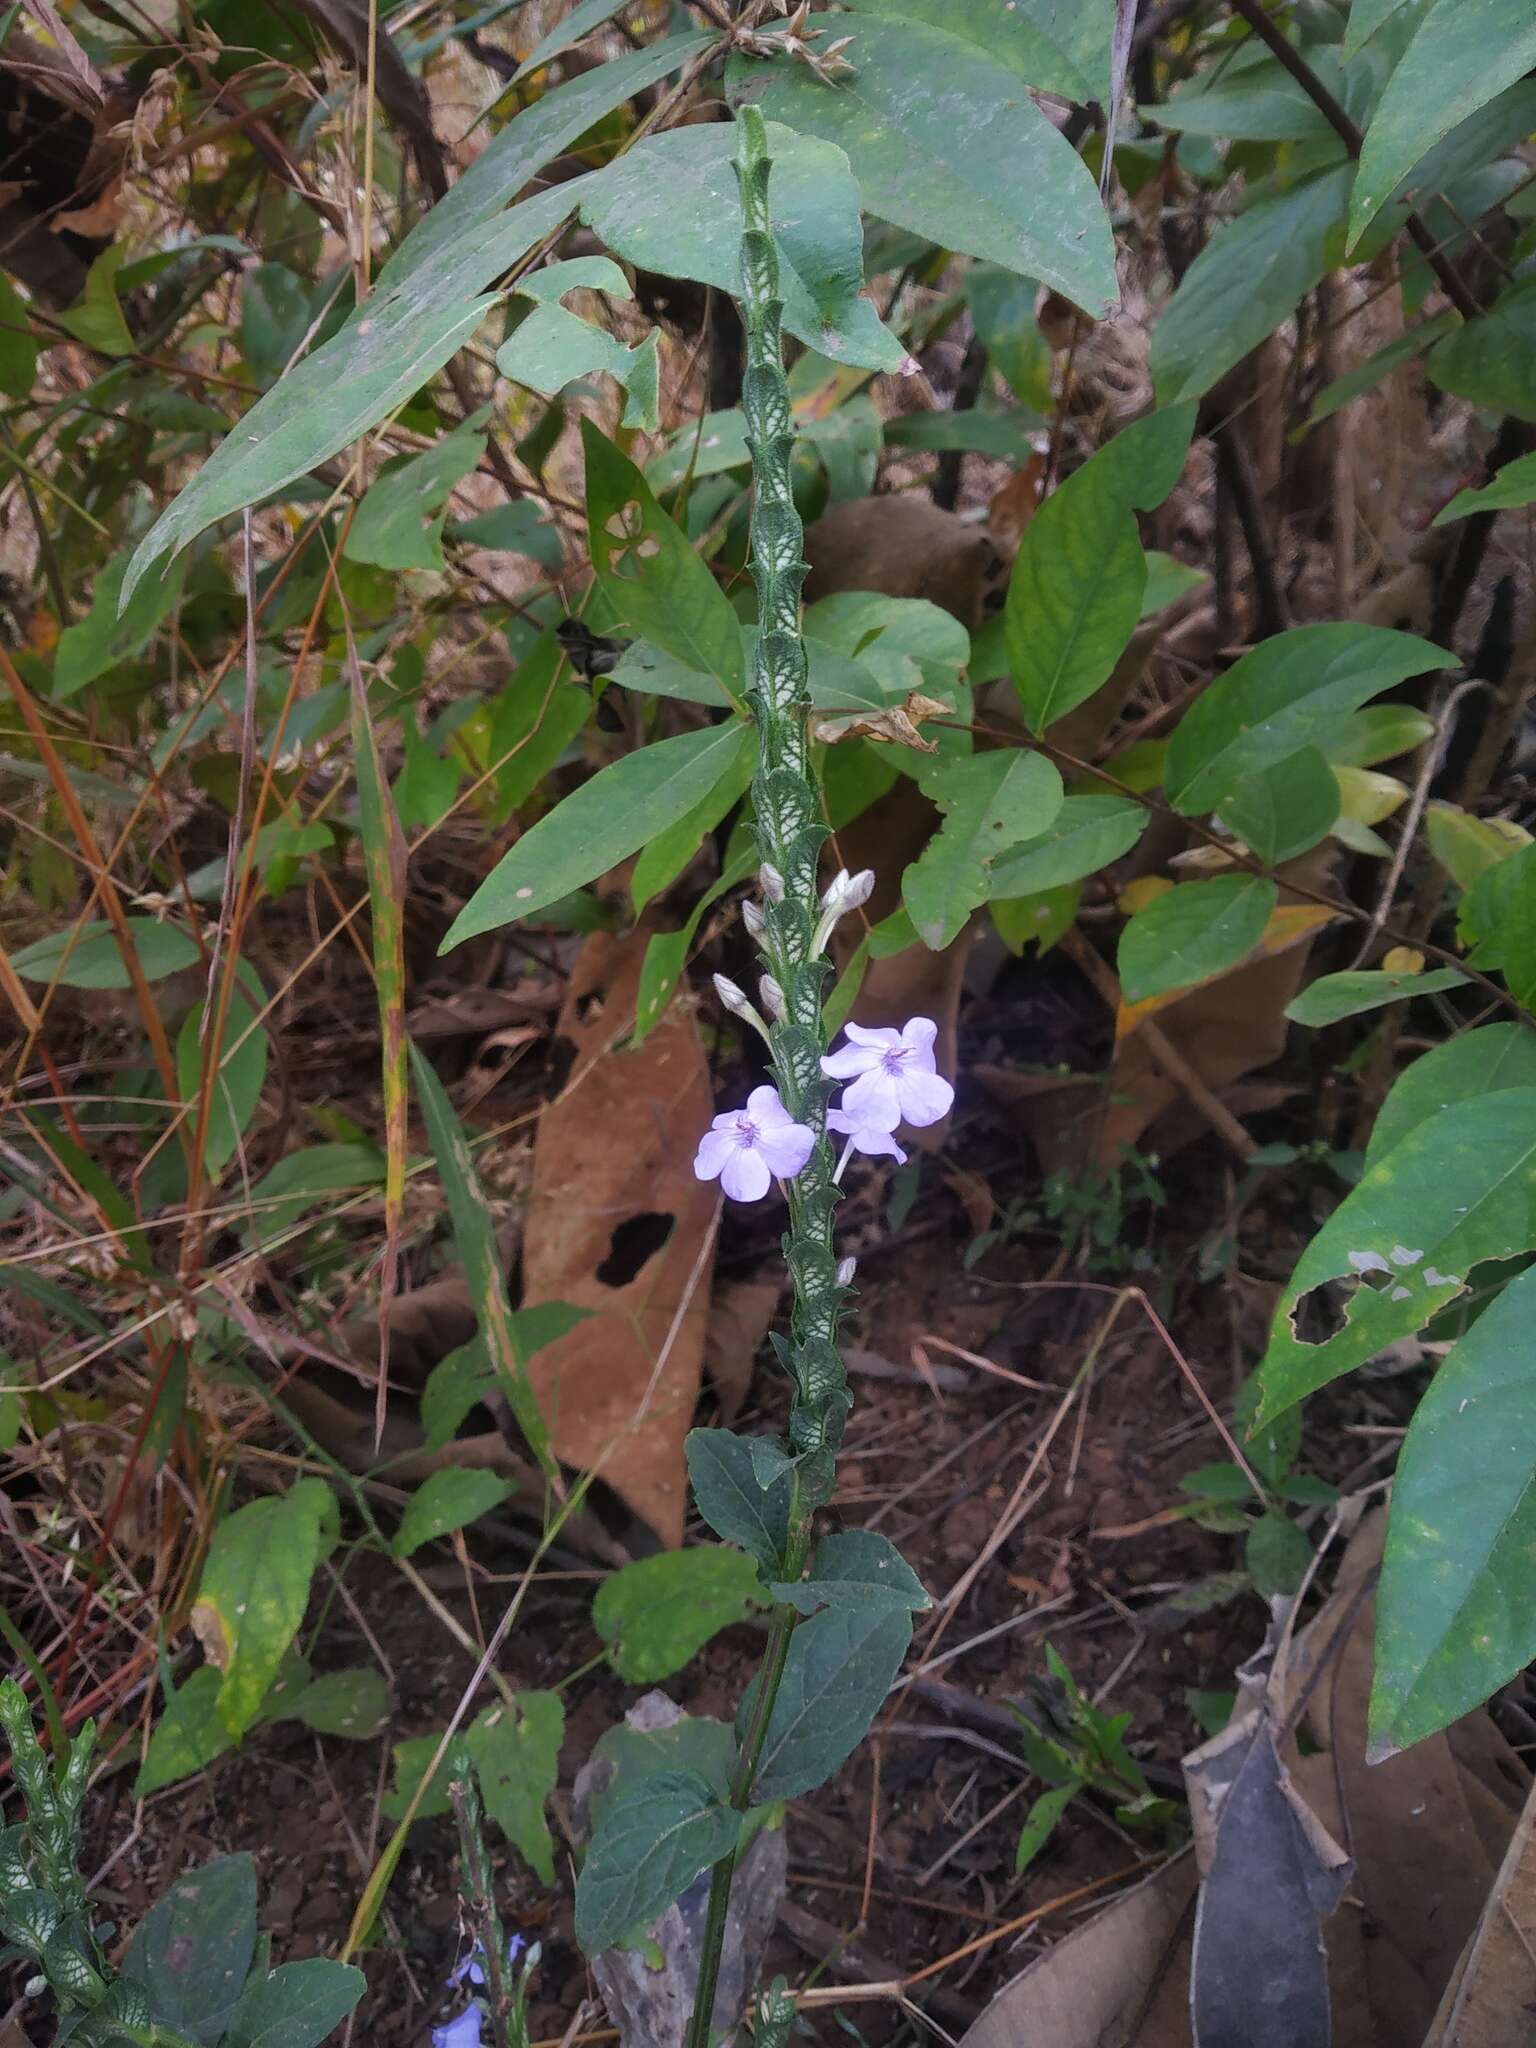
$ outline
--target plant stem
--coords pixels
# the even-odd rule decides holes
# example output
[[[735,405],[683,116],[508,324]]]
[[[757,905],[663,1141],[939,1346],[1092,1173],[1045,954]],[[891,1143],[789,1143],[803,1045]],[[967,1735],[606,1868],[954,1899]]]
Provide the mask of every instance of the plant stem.
[[[769,161],[765,125],[758,109],[739,112],[736,171],[742,199],[741,300],[747,347],[742,399],[755,486],[752,520],[753,573],[759,599],[759,631],[749,701],[759,729],[760,751],[753,787],[757,839],[765,870],[762,957],[783,994],[783,1012],[769,1032],[773,1071],[786,1109],[818,1134],[812,1157],[788,1187],[789,1219],[786,1254],[794,1290],[790,1335],[779,1354],[794,1384],[788,1436],[796,1464],[780,1576],[793,1583],[805,1569],[815,1511],[829,1499],[849,1395],[836,1339],[846,1289],[838,1280],[831,1232],[837,1192],[825,1124],[828,1084],[823,1074],[822,986],[828,963],[814,942],[819,915],[817,872],[825,831],[807,743],[808,683],[800,610],[804,576],[803,531],[791,490],[792,414],[782,359],[779,275],[768,204]],[[733,1777],[731,1806],[745,1815],[792,1645],[796,1610],[775,1606],[752,1714]],[[736,1851],[714,1866],[687,2048],[708,2048],[736,1861]]]

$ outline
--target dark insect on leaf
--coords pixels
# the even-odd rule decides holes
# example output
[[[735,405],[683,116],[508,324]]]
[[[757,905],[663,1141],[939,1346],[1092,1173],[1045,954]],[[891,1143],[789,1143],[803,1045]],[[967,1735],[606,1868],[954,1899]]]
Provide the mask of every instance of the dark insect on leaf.
[[[588,680],[610,674],[616,666],[623,649],[623,643],[595,634],[579,619],[567,617],[556,626],[555,633],[563,651],[575,670]]]

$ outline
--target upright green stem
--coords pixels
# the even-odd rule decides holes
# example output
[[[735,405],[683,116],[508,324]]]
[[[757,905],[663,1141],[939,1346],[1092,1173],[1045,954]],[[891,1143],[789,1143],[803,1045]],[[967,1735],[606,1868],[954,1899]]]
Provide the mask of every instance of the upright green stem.
[[[753,573],[759,599],[759,631],[749,701],[760,731],[759,763],[753,784],[756,830],[763,868],[763,960],[783,996],[782,1014],[770,1026],[770,1051],[779,1094],[794,1119],[815,1129],[819,1142],[790,1189],[785,1252],[793,1287],[790,1336],[778,1349],[793,1386],[789,1436],[797,1466],[782,1563],[783,1581],[798,1580],[808,1557],[813,1516],[833,1492],[835,1458],[850,1401],[836,1339],[845,1288],[838,1279],[831,1226],[838,1193],[825,1123],[829,1087],[820,1067],[825,1044],[821,994],[828,963],[813,944],[819,913],[817,861],[826,835],[809,757],[807,662],[801,626],[804,533],[791,489],[792,415],[782,356],[779,272],[768,207],[769,163],[765,123],[756,107],[739,112],[737,174],[742,199],[741,306],[748,347],[742,401],[755,484],[752,524]],[[730,1803],[745,1814],[790,1650],[796,1613],[775,1607],[750,1725],[738,1756]],[[714,1868],[687,2048],[708,2048],[736,1858],[733,1853]]]

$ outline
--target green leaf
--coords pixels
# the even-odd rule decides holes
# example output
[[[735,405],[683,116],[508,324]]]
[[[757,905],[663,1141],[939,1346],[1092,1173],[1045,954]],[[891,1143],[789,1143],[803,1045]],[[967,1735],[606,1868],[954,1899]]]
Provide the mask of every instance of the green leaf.
[[[941,950],[957,937],[971,914],[990,895],[992,863],[1024,840],[1035,837],[1048,828],[1063,802],[1060,775],[1044,756],[1017,749],[1002,749],[986,753],[935,758],[920,774],[920,785],[944,815],[944,823],[902,878],[903,899],[920,939],[932,950]]]
[[[1536,1378],[1531,1371],[1531,1333],[1536,1312],[1536,1269],[1512,1279],[1439,1367],[1420,1402],[1400,1451],[1377,1601],[1375,1673],[1369,1719],[1371,1761],[1377,1761],[1433,1734],[1477,1706],[1536,1657],[1536,1610],[1528,1597],[1536,1540]]]
[[[224,2048],[314,2048],[353,2010],[366,1988],[366,1979],[360,1969],[323,1957],[284,1964],[267,1977],[253,1977],[244,1990],[224,2038]]]
[[[436,1753],[441,1736],[431,1733],[392,1744],[396,1783],[380,1804],[387,1817],[398,1822],[404,1817]],[[452,1811],[447,1787],[456,1779],[465,1777],[471,1766],[463,1735],[450,1742],[414,1809],[416,1819],[438,1817]]]
[[[1266,60],[1238,74],[1235,66],[1222,74],[1223,82],[1207,83],[1201,78],[1147,111],[1163,130],[1221,139],[1310,142],[1331,137],[1333,131],[1311,97],[1276,60]],[[1315,65],[1317,54],[1315,47],[1308,55]]]
[[[613,1765],[613,1774],[607,1787],[593,1796],[592,1823],[599,1824],[617,1794],[658,1770],[692,1769],[704,1778],[722,1804],[728,1802],[737,1751],[732,1729],[714,1719],[684,1715],[667,1727],[636,1729],[624,1721],[608,1729],[596,1743],[593,1755]]]
[[[1043,504],[1025,531],[1010,579],[1005,612],[1009,665],[1031,729],[1039,733],[1088,697],[1107,679],[1142,614],[1148,568],[1132,513],[1159,505],[1175,484],[1186,460],[1195,417],[1192,404],[1158,410],[1113,438]]]
[[[157,2023],[175,2028],[207,2048],[219,2041],[239,2000],[255,1952],[257,1936],[257,1888],[254,1862],[247,1853],[219,1857],[178,1877],[142,1919],[122,1959],[120,1972],[143,1988]]]
[[[1262,1369],[1262,1421],[1418,1330],[1463,1292],[1470,1267],[1487,1260],[1514,1258],[1536,1246],[1536,1089],[1517,1088],[1453,1103],[1416,1126],[1371,1165],[1304,1252],[1279,1304]],[[1337,1279],[1355,1281],[1342,1326],[1314,1341],[1298,1333],[1303,1301]]]
[[[787,330],[832,361],[890,372],[899,369],[907,354],[901,341],[883,325],[864,289],[859,190],[838,136],[823,140],[770,122],[767,135],[772,166],[769,193]],[[642,269],[683,278],[733,294],[740,289],[741,204],[733,166],[738,142],[734,123],[686,125],[639,141],[589,188],[581,217],[616,255]]]
[[[1455,656],[1415,636],[1351,622],[1299,627],[1260,643],[1203,692],[1170,737],[1165,764],[1165,790],[1174,808],[1191,815],[1218,808],[1243,778],[1269,768],[1316,743],[1317,735],[1374,696],[1415,674],[1454,664]]]
[[[823,1783],[847,1759],[867,1731],[898,1672],[911,1639],[911,1616],[906,1608],[870,1604],[857,1607],[831,1606],[797,1625],[791,1638],[783,1679],[771,1713],[753,1789],[756,1801],[795,1798]],[[756,1691],[749,1691],[742,1712],[748,1712]]]
[[[281,1718],[296,1720],[319,1733],[355,1740],[367,1739],[378,1734],[388,1720],[388,1692],[383,1676],[369,1667],[332,1671],[312,1680],[284,1707]]]
[[[1341,811],[1341,789],[1325,757],[1316,747],[1309,747],[1238,780],[1221,804],[1221,822],[1262,861],[1272,868],[1319,843],[1335,825]]]
[[[1243,1503],[1252,1499],[1254,1489],[1246,1473],[1236,1464],[1223,1461],[1202,1466],[1179,1480],[1179,1490],[1200,1499]]]
[[[1406,10],[1422,11],[1428,0],[1351,0],[1340,54],[1347,60],[1360,52],[1392,17]]]
[[[335,1513],[333,1497],[323,1480],[302,1478],[286,1494],[249,1503],[216,1524],[192,1613],[206,1652],[223,1673],[217,1704],[221,1720],[236,1740],[252,1725],[305,1614],[312,1578],[321,1554],[323,1523]]]
[[[714,1533],[748,1553],[770,1577],[781,1571],[794,1466],[781,1449],[765,1440],[749,1440],[722,1429],[694,1428],[684,1440],[689,1475],[698,1509]],[[777,1450],[779,1465],[766,1489],[759,1478],[762,1451]]]
[[[511,501],[466,520],[450,522],[446,532],[453,541],[473,546],[521,555],[552,571],[561,568],[563,551],[558,530],[542,515],[536,502],[524,499]]]
[[[1276,1510],[1267,1510],[1250,1528],[1245,1541],[1244,1561],[1257,1593],[1266,1599],[1293,1593],[1298,1589],[1312,1558],[1312,1548],[1303,1531],[1284,1514]]]
[[[1349,211],[1349,244],[1351,249],[1398,186],[1442,137],[1536,65],[1536,21],[1527,0],[1435,0],[1388,80],[1363,140]]]
[[[735,756],[727,760],[718,781],[688,812],[646,842],[637,856],[631,877],[631,895],[636,916],[674,881],[694,857],[707,834],[713,832],[744,796],[757,765],[758,737],[755,725],[738,724]]]
[[[182,568],[174,567],[161,577],[141,583],[128,606],[120,611],[120,599],[130,557],[126,550],[112,557],[96,578],[89,614],[61,632],[55,655],[51,694],[56,701],[68,700],[97,679],[142,653],[180,596],[184,578]]]
[[[554,1476],[555,1466],[548,1433],[530,1384],[518,1327],[508,1303],[505,1272],[488,1204],[479,1183],[463,1131],[449,1099],[432,1066],[412,1042],[410,1056],[416,1089],[447,1203],[455,1244],[465,1269],[483,1345],[528,1446],[547,1476]]]
[[[1307,430],[1323,422],[1356,398],[1376,389],[1395,370],[1415,359],[1456,327],[1461,317],[1449,309],[1392,340],[1325,386],[1314,402],[1304,426]]]
[[[912,1570],[889,1540],[872,1531],[855,1530],[827,1534],[818,1542],[809,1577],[793,1584],[775,1583],[771,1589],[776,1600],[795,1606],[804,1615],[823,1607],[838,1606],[872,1607],[908,1611],[930,1608],[933,1602]]]
[[[1194,568],[1159,550],[1146,551],[1147,579],[1143,596],[1141,617],[1147,619],[1210,581],[1206,571]]]
[[[411,1496],[390,1547],[396,1557],[408,1557],[422,1545],[463,1527],[502,1504],[516,1489],[496,1472],[484,1469],[451,1467],[431,1473]]]
[[[1149,363],[1159,404],[1201,395],[1272,333],[1327,272],[1329,239],[1344,213],[1352,172],[1351,166],[1338,166],[1286,191],[1258,199],[1215,235],[1191,265],[1153,331]]]
[[[1425,830],[1432,852],[1460,889],[1469,893],[1488,870],[1504,862],[1532,842],[1529,833],[1509,819],[1477,817],[1453,805],[1435,802],[1428,805],[1425,812]]]
[[[559,1753],[564,1732],[564,1707],[558,1694],[545,1691],[519,1693],[511,1707],[501,1703],[484,1711],[465,1734],[465,1745],[473,1762],[485,1809],[546,1886],[554,1884],[553,1847],[543,1809],[557,1782]]]
[[[35,379],[37,359],[44,344],[30,329],[27,306],[4,273],[0,271],[0,392],[16,400],[30,397]]]
[[[614,1799],[594,1833],[577,1883],[575,1921],[577,1939],[590,1958],[629,1935],[644,1930],[689,1887],[697,1876],[733,1850],[740,1832],[740,1816],[718,1801],[708,1781],[695,1770],[662,1770],[647,1776]]]
[[[681,1669],[712,1635],[744,1618],[763,1597],[753,1559],[734,1548],[702,1546],[646,1557],[620,1569],[604,1581],[593,1603],[592,1621],[621,1677],[633,1683],[653,1683]]]
[[[113,242],[91,262],[82,298],[71,308],[54,316],[60,326],[86,347],[113,358],[132,355],[136,345],[124,316],[117,292],[117,275],[131,254],[127,242]]]
[[[553,228],[576,203],[574,184],[546,191],[466,234],[410,270],[395,267],[416,238],[408,237],[369,298],[334,337],[296,365],[244,416],[136,547],[125,579],[124,598],[162,556],[177,554],[205,528],[287,486],[367,433],[414,394],[468,340],[494,301],[483,289]],[[473,170],[428,217],[427,225],[466,189]],[[492,150],[486,149],[473,168],[478,170]]]
[[[1082,889],[1080,881],[1053,886],[1032,894],[994,898],[990,905],[991,918],[1001,940],[1016,957],[1022,957],[1031,943],[1037,945],[1041,958],[1059,942],[1075,921],[1081,901]]]
[[[363,496],[348,532],[343,552],[345,558],[397,572],[416,570],[440,573],[448,568],[442,547],[448,497],[461,479],[475,469],[485,450],[484,413],[443,436],[420,454],[397,458],[387,464]]]
[[[927,600],[902,598],[862,591],[846,591],[827,596],[806,608],[805,626],[808,642],[871,667],[886,694],[884,701],[898,700],[913,686],[941,693],[969,661],[971,642],[965,628],[945,610]],[[813,645],[812,691],[816,689]],[[829,673],[827,688],[836,688]]]
[[[231,1159],[258,1106],[267,1071],[270,1041],[264,1028],[256,1023],[256,1011],[242,991],[232,992],[226,1010],[219,1065],[211,1086],[203,1149],[205,1169],[214,1180]],[[189,1012],[176,1038],[177,1085],[184,1104],[197,1103],[205,1062],[205,1047],[200,1043],[205,1006],[201,1001]]]
[[[1517,508],[1536,502],[1536,454],[1521,457],[1500,468],[1487,486],[1460,491],[1436,517],[1433,524],[1438,526],[1466,517],[1475,512]]]
[[[1418,748],[1435,733],[1435,722],[1426,714],[1409,705],[1395,703],[1369,706],[1353,713],[1321,743],[1331,766],[1366,768]]]
[[[1042,280],[1097,318],[1117,300],[1112,238],[1091,177],[1077,154],[1033,103],[1022,80],[986,51],[948,31],[907,19],[863,20],[849,54],[855,72],[829,87],[788,57],[756,62],[733,55],[726,74],[732,104],[755,101],[767,118],[839,145],[848,154],[867,211],[953,251],[978,256]],[[1006,162],[1009,176],[999,179],[993,169]]]
[[[1007,68],[1032,87],[1079,103],[1100,97],[1107,79],[1109,11],[1100,0],[1077,0],[1065,10],[1054,0],[1024,0],[999,13],[989,0],[849,0],[857,12],[918,22],[941,30]]]
[[[240,348],[246,366],[258,383],[265,386],[275,381],[304,342],[315,312],[309,289],[293,270],[280,263],[264,263],[244,273],[240,298]]]
[[[1126,853],[1145,830],[1148,814],[1144,806],[1119,796],[1066,796],[1051,827],[1037,837],[1018,846],[992,867],[989,892],[994,900],[1024,897],[1059,887],[1095,873]]]
[[[956,450],[981,453],[1023,468],[1035,453],[1035,429],[1029,417],[1016,407],[995,407],[988,401],[962,410],[928,411],[899,416],[885,430],[884,441],[892,447],[932,451]]]
[[[730,720],[649,744],[620,758],[578,787],[519,840],[492,871],[454,921],[439,951],[447,953],[471,937],[533,915],[595,879],[688,813],[714,788],[741,746],[741,725]]]
[[[739,710],[745,684],[741,627],[730,604],[690,542],[661,507],[639,469],[584,418],[582,428],[593,574],[616,619],[722,686]]]
[[[658,422],[659,363],[657,330],[652,330],[641,343],[629,348],[605,329],[557,305],[540,305],[527,316],[497,352],[497,367],[504,376],[550,398],[577,380],[596,374],[609,375],[628,394],[621,424],[654,432]]]
[[[1259,942],[1278,895],[1275,883],[1243,872],[1182,884],[1160,895],[1128,921],[1120,939],[1118,966],[1125,1001],[1132,1005],[1175,989],[1189,987],[1228,970],[1248,955]]]
[[[1406,1068],[1394,1084],[1380,1110],[1366,1146],[1365,1166],[1371,1168],[1425,1120],[1453,1104],[1502,1090],[1536,1088],[1536,1033],[1519,1023],[1497,1023],[1467,1031],[1428,1051]]]
[[[438,1450],[453,1437],[470,1411],[497,1389],[497,1375],[478,1336],[443,1357],[428,1375],[421,1395],[420,1408],[426,1450]],[[554,1300],[510,1312],[510,1325],[518,1355],[526,1360],[548,1344],[557,1341],[594,1311]]]
[[[987,350],[989,362],[1023,406],[1042,417],[1048,414],[1052,405],[1052,354],[1034,314],[1039,289],[1035,281],[995,264],[972,264],[965,277],[964,290],[976,336]]]
[[[1536,419],[1536,279],[1526,278],[1505,289],[1488,314],[1457,327],[1432,350],[1425,363],[1429,377],[1440,388],[1469,400],[1472,404],[1530,421]]]
[[[418,271],[439,266],[453,251],[469,244],[528,183],[532,176],[613,110],[701,54],[716,40],[708,33],[680,34],[604,62],[543,94],[502,128],[393,254],[378,278],[378,292],[393,290]],[[566,203],[523,246],[528,248],[579,202],[579,179],[540,197],[549,200],[563,191]],[[516,260],[517,252],[485,275],[494,277]],[[510,219],[526,211],[527,201],[506,218]]]
[[[325,1143],[303,1147],[283,1158],[255,1184],[248,1199],[247,1243],[267,1245],[283,1235],[300,1216],[330,1195],[358,1192],[382,1184],[385,1174],[385,1155],[372,1144]]]
[[[1322,1027],[1354,1015],[1376,1010],[1394,1001],[1435,993],[1466,984],[1467,977],[1450,968],[1415,975],[1380,971],[1346,971],[1319,977],[1285,1008],[1285,1017],[1304,1026]]]
[[[1015,1877],[1024,1873],[1046,1844],[1072,1801],[1083,1789],[1082,1781],[1075,1780],[1046,1791],[1034,1799],[1022,1828],[1016,1848],[1014,1870]]]
[[[757,865],[756,843],[748,839],[734,858],[728,860],[720,875],[696,903],[679,931],[655,934],[648,942],[636,991],[635,1029],[630,1045],[638,1049],[663,1015],[680,980],[704,914],[717,900],[744,881]]]
[[[234,1739],[219,1713],[218,1698],[223,1677],[212,1664],[197,1668],[167,1701],[163,1713],[152,1731],[144,1760],[134,1784],[134,1797],[140,1798],[198,1772],[234,1746]]]
[[[132,985],[111,926],[102,919],[46,936],[11,955],[11,965],[23,979],[85,989],[125,989]],[[201,958],[195,942],[180,926],[148,917],[127,917],[124,922],[145,979],[151,983],[195,964]]]

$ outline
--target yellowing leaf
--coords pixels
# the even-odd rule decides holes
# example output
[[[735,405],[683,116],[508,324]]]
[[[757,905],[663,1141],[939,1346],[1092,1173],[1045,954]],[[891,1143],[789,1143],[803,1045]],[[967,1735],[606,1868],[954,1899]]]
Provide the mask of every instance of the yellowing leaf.
[[[1150,875],[1136,878],[1127,885],[1118,898],[1118,908],[1128,916],[1139,912],[1175,886],[1172,880],[1164,876]]]
[[[1361,767],[1333,765],[1333,773],[1339,786],[1343,816],[1366,826],[1372,826],[1393,814],[1409,796],[1408,786],[1394,777]]]
[[[1389,973],[1404,975],[1419,975],[1425,966],[1425,955],[1416,948],[1405,946],[1395,946],[1386,953],[1381,962],[1382,969]]]

